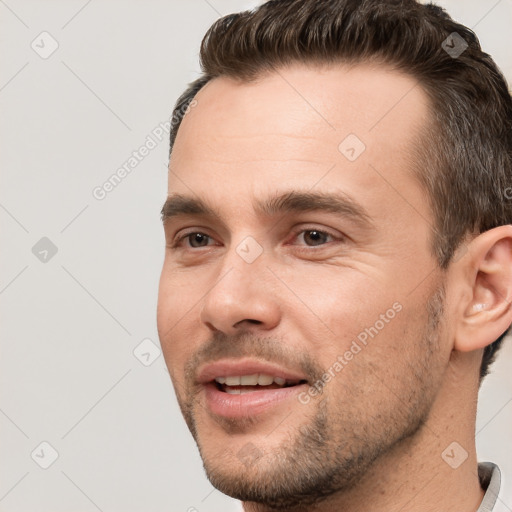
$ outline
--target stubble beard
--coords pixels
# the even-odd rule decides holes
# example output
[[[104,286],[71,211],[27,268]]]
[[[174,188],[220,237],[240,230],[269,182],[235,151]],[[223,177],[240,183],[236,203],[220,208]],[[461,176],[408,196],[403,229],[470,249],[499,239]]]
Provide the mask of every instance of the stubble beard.
[[[259,451],[256,441],[252,444],[255,455],[245,460],[245,469],[240,471],[240,458],[227,447],[214,457],[210,455],[202,444],[194,412],[199,407],[193,395],[187,394],[186,401],[177,397],[182,413],[199,449],[207,476],[213,486],[229,496],[255,505],[250,510],[306,511],[321,503],[327,498],[354,488],[379,458],[389,453],[403,442],[415,436],[425,422],[435,399],[436,391],[432,385],[431,374],[439,341],[438,327],[443,314],[444,298],[444,286],[440,286],[431,296],[427,304],[428,320],[419,342],[422,351],[417,351],[416,367],[399,367],[401,383],[400,410],[382,409],[371,412],[365,410],[365,405],[352,403],[332,404],[336,396],[326,396],[319,400],[313,417],[305,424],[287,433],[285,440],[267,452],[263,446]],[[225,431],[241,429],[248,430],[251,424],[250,419],[243,425],[237,421],[223,423]],[[350,385],[356,390],[357,383],[347,383],[348,393],[343,397],[350,400]]]

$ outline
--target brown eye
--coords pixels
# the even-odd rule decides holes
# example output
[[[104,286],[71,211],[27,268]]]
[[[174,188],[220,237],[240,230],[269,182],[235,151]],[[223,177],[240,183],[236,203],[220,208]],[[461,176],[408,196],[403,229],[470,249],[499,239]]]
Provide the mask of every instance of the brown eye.
[[[303,238],[306,245],[311,246],[315,246],[322,245],[328,242],[329,237],[333,237],[328,233],[323,231],[317,230],[303,230],[299,235],[303,234]]]
[[[183,238],[188,239],[189,242],[191,247],[203,247],[208,245],[208,239],[210,238],[209,236],[202,233],[196,232],[198,233],[190,233]]]
[[[213,240],[212,238],[204,233],[200,232],[190,232],[178,237],[175,243],[171,246],[173,249],[188,248],[197,248],[206,247],[212,245],[207,242]],[[184,241],[188,241],[189,242],[184,245]]]

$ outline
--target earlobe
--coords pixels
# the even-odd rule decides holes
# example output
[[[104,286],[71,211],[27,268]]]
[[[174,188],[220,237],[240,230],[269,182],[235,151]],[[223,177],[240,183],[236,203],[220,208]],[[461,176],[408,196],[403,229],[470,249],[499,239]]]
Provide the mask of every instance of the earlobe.
[[[512,323],[512,225],[504,225],[489,230],[479,235],[470,242],[464,260],[459,262],[466,266],[467,284],[470,288],[470,298],[457,325],[454,348],[463,352],[481,349],[495,341]]]

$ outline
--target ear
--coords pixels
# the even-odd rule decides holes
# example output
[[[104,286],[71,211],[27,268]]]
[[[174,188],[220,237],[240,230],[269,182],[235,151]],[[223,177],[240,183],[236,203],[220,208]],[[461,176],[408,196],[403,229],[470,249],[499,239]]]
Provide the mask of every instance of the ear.
[[[456,350],[466,352],[483,348],[495,341],[499,336],[505,332],[512,323],[512,225],[504,225],[489,230],[475,237],[467,246],[468,250],[462,259],[455,263],[463,266],[464,282],[460,284],[465,287],[461,313],[457,323],[454,346]]]

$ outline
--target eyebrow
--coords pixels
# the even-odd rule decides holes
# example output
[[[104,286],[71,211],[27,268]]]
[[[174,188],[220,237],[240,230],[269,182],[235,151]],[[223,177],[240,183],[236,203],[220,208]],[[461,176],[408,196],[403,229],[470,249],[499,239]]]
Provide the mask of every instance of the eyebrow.
[[[272,217],[288,213],[297,213],[315,211],[324,211],[347,217],[363,228],[370,228],[373,224],[370,216],[365,208],[348,195],[344,193],[310,192],[291,191],[272,196],[263,200],[254,200],[253,205],[254,209],[261,216]],[[221,215],[200,198],[179,194],[175,194],[168,197],[161,210],[161,218],[164,223],[171,218],[188,215],[193,215],[209,217],[221,221]]]

